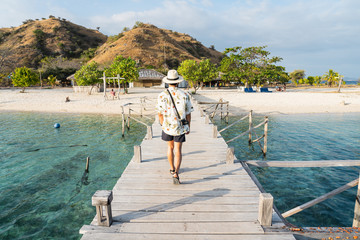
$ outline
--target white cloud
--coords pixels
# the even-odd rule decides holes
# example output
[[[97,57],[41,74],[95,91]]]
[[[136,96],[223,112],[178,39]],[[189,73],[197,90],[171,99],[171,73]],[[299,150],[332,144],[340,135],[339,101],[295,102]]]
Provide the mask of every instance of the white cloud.
[[[323,69],[327,64],[332,66],[336,63],[345,69],[345,61],[353,70],[346,69],[350,75],[360,76],[360,70],[354,65],[358,60],[360,53],[357,41],[360,37],[360,1],[356,0],[249,0],[226,0],[222,1],[202,0],[156,0],[152,1],[138,0],[133,0],[121,3],[117,2],[112,4],[110,0],[94,0],[93,4],[81,4],[85,0],[71,4],[70,0],[57,1],[53,0],[1,0],[3,13],[0,17],[1,27],[18,26],[23,21],[30,18],[46,17],[50,14],[63,17],[87,27],[100,27],[105,34],[112,35],[121,32],[124,27],[132,27],[136,21],[151,23],[159,27],[189,34],[197,39],[207,46],[214,45],[216,49],[222,51],[227,47],[268,45],[273,55],[284,57],[283,65],[290,66],[287,70],[291,71],[294,66],[307,66],[322,73],[329,69]],[[103,10],[88,9],[95,5]],[[334,54],[342,57],[333,58]],[[95,11],[98,15],[94,16]]]
[[[203,29],[208,25],[206,17],[207,13],[199,9],[193,7],[186,1],[165,1],[161,7],[157,7],[153,9],[149,10],[136,12],[134,11],[127,11],[112,15],[110,18],[105,16],[98,16],[94,17],[92,21],[106,25],[104,28],[112,34],[118,33],[120,29],[126,26],[131,26],[137,21],[154,24],[160,27],[168,27],[174,30],[181,29],[186,29],[190,30],[195,29]],[[116,30],[114,29],[114,25],[117,25]]]

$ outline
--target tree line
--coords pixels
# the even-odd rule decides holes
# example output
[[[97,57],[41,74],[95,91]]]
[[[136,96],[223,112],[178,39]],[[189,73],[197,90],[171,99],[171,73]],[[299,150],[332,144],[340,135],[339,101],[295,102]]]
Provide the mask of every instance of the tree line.
[[[329,86],[336,85],[342,76],[331,69],[322,76],[310,76],[305,78],[305,70],[296,70],[290,73],[285,72],[285,67],[278,65],[282,58],[280,57],[270,57],[270,52],[265,50],[266,46],[244,48],[240,47],[228,48],[223,52],[223,57],[219,65],[211,63],[209,59],[204,59],[197,61],[188,59],[181,62],[177,70],[195,91],[206,83],[217,79],[221,84],[244,85],[245,87],[258,86],[258,87],[270,84],[278,84],[285,85],[291,81],[296,86],[300,84],[319,85],[324,81]],[[77,84],[81,86],[93,86],[102,82],[101,78],[104,72],[107,77],[112,77],[119,74],[124,79],[121,83],[125,88],[127,83],[137,81],[139,76],[137,64],[135,60],[121,56],[116,57],[111,65],[101,70],[99,65],[95,62],[91,62],[83,65],[75,73],[75,79]],[[10,77],[14,86],[22,87],[24,92],[26,87],[37,84],[44,81],[54,86],[57,76],[49,73],[45,79],[41,78],[42,68],[37,72],[26,67],[16,68]],[[51,59],[44,59],[41,66],[47,66],[52,62]]]

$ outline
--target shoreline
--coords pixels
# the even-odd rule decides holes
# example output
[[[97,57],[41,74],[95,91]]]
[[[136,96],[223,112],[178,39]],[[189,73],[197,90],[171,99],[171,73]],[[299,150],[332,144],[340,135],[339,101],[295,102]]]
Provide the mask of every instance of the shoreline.
[[[306,89],[289,89],[285,92],[257,93],[246,93],[240,92],[236,89],[210,89],[198,90],[194,98],[200,101],[217,101],[221,98],[229,102],[229,109],[230,115],[240,115],[251,110],[256,114],[266,114],[270,115],[279,114],[302,114],[333,113],[360,113],[360,87],[342,89],[341,93],[334,92],[334,88]],[[149,104],[155,104],[158,95],[164,88],[130,88],[128,94],[120,94],[120,99],[104,100],[103,93],[97,93],[90,95],[86,93],[77,93],[73,92],[72,88],[59,88],[51,89],[27,88],[25,93],[20,93],[19,89],[13,88],[11,89],[0,89],[0,112],[40,112],[50,113],[105,114],[116,115],[121,114],[121,105],[128,103],[140,103],[140,97],[146,97],[153,101]],[[66,97],[70,97],[70,102],[65,102]]]

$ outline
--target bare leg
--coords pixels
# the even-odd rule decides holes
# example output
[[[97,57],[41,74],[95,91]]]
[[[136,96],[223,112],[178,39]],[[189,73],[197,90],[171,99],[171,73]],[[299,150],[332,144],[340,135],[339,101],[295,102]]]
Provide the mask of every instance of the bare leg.
[[[175,170],[174,161],[174,141],[168,141],[167,144],[168,142],[167,157],[170,165],[170,169],[172,170]]]
[[[175,169],[178,174],[179,172],[182,160],[182,142],[175,142],[174,146],[175,150]]]

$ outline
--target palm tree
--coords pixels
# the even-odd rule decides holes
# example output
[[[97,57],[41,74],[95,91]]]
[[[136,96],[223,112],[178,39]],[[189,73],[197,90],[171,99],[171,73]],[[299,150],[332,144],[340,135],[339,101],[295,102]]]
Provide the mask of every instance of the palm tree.
[[[338,75],[340,74],[334,71],[335,70],[330,69],[329,71],[325,73],[322,77],[322,80],[327,82],[327,84],[330,88],[333,85],[337,84],[339,80],[340,75]]]

